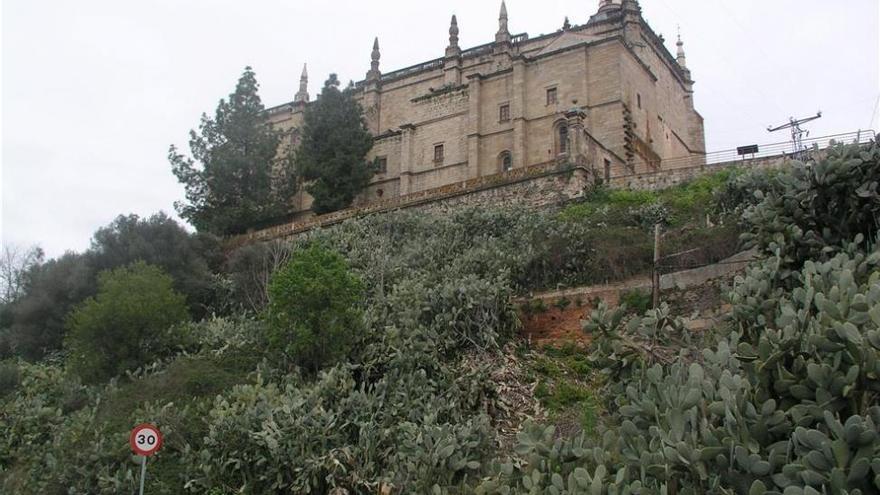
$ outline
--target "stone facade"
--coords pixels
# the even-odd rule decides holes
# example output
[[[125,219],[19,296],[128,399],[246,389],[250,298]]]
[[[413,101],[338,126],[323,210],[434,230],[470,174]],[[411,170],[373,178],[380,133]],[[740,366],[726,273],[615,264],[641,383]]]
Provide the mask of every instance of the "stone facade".
[[[376,139],[368,158],[385,164],[356,202],[357,207],[480,178],[554,162],[573,163],[594,177],[609,178],[659,171],[666,159],[705,156],[703,123],[693,104],[693,83],[680,40],[675,58],[644,20],[637,0],[603,0],[597,13],[582,25],[565,24],[555,33],[530,39],[527,34],[511,35],[507,28],[508,12],[503,2],[495,41],[463,51],[458,45],[458,20],[453,16],[449,31],[449,44],[443,57],[389,73],[381,73],[379,39],[374,40],[370,68],[364,80],[356,83],[356,98],[364,108],[367,124]],[[305,69],[295,101],[266,110],[271,124],[287,132],[296,144],[305,109],[309,103]],[[310,217],[311,197],[301,191],[293,200],[296,221]]]

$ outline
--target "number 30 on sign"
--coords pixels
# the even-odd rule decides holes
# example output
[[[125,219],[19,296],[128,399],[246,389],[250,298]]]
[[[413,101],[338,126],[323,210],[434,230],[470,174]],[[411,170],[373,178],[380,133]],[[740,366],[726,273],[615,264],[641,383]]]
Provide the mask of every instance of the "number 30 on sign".
[[[137,454],[143,456],[150,456],[156,453],[160,448],[162,444],[162,437],[158,428],[151,424],[145,423],[137,426],[131,431],[130,438],[130,445],[132,450]]]

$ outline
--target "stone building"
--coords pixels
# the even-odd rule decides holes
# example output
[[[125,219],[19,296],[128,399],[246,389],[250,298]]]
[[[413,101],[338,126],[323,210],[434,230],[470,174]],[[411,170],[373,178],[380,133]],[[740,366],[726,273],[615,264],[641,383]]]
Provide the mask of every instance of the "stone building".
[[[449,31],[449,42],[443,57],[391,72],[381,73],[379,41],[374,41],[369,72],[354,86],[375,141],[368,158],[377,164],[379,171],[357,201],[359,205],[421,192],[468,180],[559,161],[580,165],[598,178],[610,178],[659,170],[669,158],[699,157],[705,154],[703,118],[694,110],[692,78],[679,37],[677,56],[673,56],[643,18],[638,0],[602,0],[597,12],[584,24],[572,25],[567,18],[559,31],[535,38],[508,32],[508,11],[503,1],[494,41],[465,50],[458,45],[459,26],[453,14]],[[294,101],[266,110],[272,124],[288,132],[295,144],[309,98],[305,67]],[[310,198],[303,191],[293,200],[297,219],[309,216]]]

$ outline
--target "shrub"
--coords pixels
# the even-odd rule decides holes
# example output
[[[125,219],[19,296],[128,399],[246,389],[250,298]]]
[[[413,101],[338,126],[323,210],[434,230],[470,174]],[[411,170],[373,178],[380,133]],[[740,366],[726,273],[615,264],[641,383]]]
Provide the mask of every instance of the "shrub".
[[[738,277],[729,298],[733,308],[729,326],[721,326],[712,344],[695,346],[680,319],[671,318],[665,305],[623,325],[623,311],[598,307],[584,327],[594,333],[591,357],[608,378],[608,411],[614,411],[599,441],[591,442],[583,436],[556,440],[552,427],[529,425],[518,435],[517,459],[492,466],[497,472],[479,487],[476,493],[586,493],[658,493],[736,493],[760,495],[840,493],[866,495],[880,492],[880,410],[877,406],[880,378],[880,251],[876,244],[878,148],[873,146],[832,149],[828,158],[806,166],[796,163],[791,174],[779,177],[779,191],[767,193],[759,205],[749,208],[748,220],[752,222],[752,240],[767,256]]]
[[[643,206],[655,203],[658,199],[656,194],[652,191],[644,190],[616,189],[609,192],[607,196],[609,204],[633,207]]]
[[[638,289],[634,289],[624,292],[620,297],[620,303],[625,304],[630,309],[639,314],[646,312],[652,306],[652,297],[650,292]]]
[[[348,264],[340,254],[315,244],[293,255],[291,261],[273,276],[269,288],[269,305],[267,317],[270,327],[269,342],[295,363],[314,373],[324,366],[344,358],[363,332],[362,313],[358,306],[364,294],[364,284],[359,278],[350,272]]]
[[[132,265],[99,274],[97,296],[86,301],[72,312],[68,320],[69,334],[64,342],[69,351],[71,368],[86,381],[97,381],[137,367],[155,359],[171,343],[169,334],[171,327],[186,320],[188,316],[184,297],[172,288],[173,280],[159,268],[139,262]]]
[[[9,331],[0,340],[6,340],[13,354],[32,360],[40,359],[62,347],[67,316],[73,308],[97,292],[97,273],[140,261],[160,267],[174,279],[174,288],[186,296],[190,312],[198,317],[209,314],[215,294],[213,269],[218,265],[219,244],[215,238],[202,234],[191,234],[175,221],[163,213],[159,213],[143,219],[136,215],[120,216],[94,233],[90,249],[84,253],[68,253],[44,263],[32,265],[24,276],[27,281],[24,293],[12,303],[0,309],[0,329],[8,325]]]
[[[227,261],[225,269],[231,283],[231,305],[236,309],[240,308],[257,313],[263,311],[269,302],[269,286],[272,274],[286,264],[290,257],[290,245],[284,241],[276,240],[274,241],[258,243],[244,246],[232,252]]]
[[[8,334],[8,338],[14,354],[32,360],[43,358],[47,353],[61,349],[65,325],[65,319],[74,306],[95,293],[95,276],[87,255],[67,253],[62,256],[32,268],[29,274],[29,285],[24,295],[10,305],[11,323]]]
[[[219,240],[207,234],[191,234],[181,225],[162,211],[147,218],[142,218],[137,215],[119,215],[113,222],[99,229],[93,234],[89,256],[92,268],[96,273],[128,265],[140,261],[160,268],[173,279],[173,288],[185,296],[190,313],[199,318],[209,313],[215,296],[212,268],[217,269],[222,257]]]
[[[782,264],[781,279],[799,270],[807,260],[822,261],[830,259],[846,245],[858,237],[862,249],[875,242],[880,231],[880,145],[873,143],[867,146],[855,145],[833,147],[827,153],[827,157],[808,164],[795,163],[788,174],[779,175],[779,189],[756,193],[760,203],[744,212],[752,231],[743,236],[748,246],[754,246],[767,255],[780,257]]]
[[[712,203],[715,192],[721,189],[728,181],[732,173],[728,170],[722,170],[717,172],[701,176],[665,190],[660,193],[660,197],[674,209],[684,212],[692,212],[696,209],[701,210]]]
[[[0,398],[14,391],[19,385],[21,379],[18,365],[12,362],[2,362],[0,365]]]
[[[726,182],[714,192],[714,209],[716,213],[723,215],[732,215],[738,217],[749,207],[760,203],[760,197],[769,193],[778,193],[781,189],[781,184],[778,179],[779,175],[785,171],[784,169],[755,169],[746,171],[739,170],[731,172]],[[760,195],[756,194],[761,191]]]

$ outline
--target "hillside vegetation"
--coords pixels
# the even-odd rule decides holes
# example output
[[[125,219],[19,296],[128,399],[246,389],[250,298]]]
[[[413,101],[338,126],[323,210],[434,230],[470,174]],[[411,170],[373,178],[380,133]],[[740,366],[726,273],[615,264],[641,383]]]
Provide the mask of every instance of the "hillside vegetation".
[[[880,253],[876,245],[880,205],[880,146],[834,148],[826,159],[779,172],[719,173],[658,193],[593,189],[583,202],[548,211],[461,209],[442,215],[403,211],[353,220],[282,243],[246,247],[213,266],[208,317],[169,326],[150,354],[106,381],[85,380],[67,346],[30,362],[17,355],[0,363],[0,488],[3,493],[132,493],[139,468],[127,445],[129,427],[145,420],[159,425],[167,437],[162,451],[149,462],[147,485],[150,493],[577,494],[749,494],[880,493]],[[584,326],[594,336],[589,350],[570,345],[537,351],[516,337],[521,324],[511,298],[537,291],[617,280],[650,271],[653,223],[665,223],[667,252],[701,246],[756,247],[762,256],[730,289],[731,315],[717,328],[693,336],[667,306],[641,313],[599,305]],[[551,413],[531,421],[506,394],[508,389],[540,382],[532,395]],[[115,272],[105,272],[101,291],[95,286],[71,305],[80,313],[106,300]],[[554,414],[576,414],[578,428],[557,430]],[[522,369],[501,375],[500,365],[517,358]],[[83,317],[70,319],[65,333],[78,329]],[[177,301],[168,280],[155,276]]]

